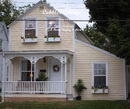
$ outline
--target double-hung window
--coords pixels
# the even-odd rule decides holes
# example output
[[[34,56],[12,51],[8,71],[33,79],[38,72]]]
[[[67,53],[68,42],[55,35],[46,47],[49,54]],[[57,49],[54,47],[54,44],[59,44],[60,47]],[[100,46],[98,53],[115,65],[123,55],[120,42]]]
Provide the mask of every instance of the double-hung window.
[[[52,37],[58,37],[59,35],[59,17],[49,17],[45,18],[47,19],[47,26],[46,35]]]
[[[24,32],[25,34],[25,38],[35,38],[37,36],[36,23],[36,18],[25,18],[25,27],[23,28],[25,28]]]
[[[31,69],[31,65],[30,61],[26,60],[22,60],[21,63],[21,81],[31,81],[31,75],[32,77],[32,82],[34,80],[34,76],[35,68],[34,64],[32,64],[32,71]],[[31,72],[32,72],[32,73],[31,74]]]
[[[103,87],[108,86],[108,78],[107,80],[108,76],[107,77],[108,73],[107,75],[108,72],[107,69],[108,71],[108,64],[106,63],[93,63],[93,82],[92,82],[94,87]]]

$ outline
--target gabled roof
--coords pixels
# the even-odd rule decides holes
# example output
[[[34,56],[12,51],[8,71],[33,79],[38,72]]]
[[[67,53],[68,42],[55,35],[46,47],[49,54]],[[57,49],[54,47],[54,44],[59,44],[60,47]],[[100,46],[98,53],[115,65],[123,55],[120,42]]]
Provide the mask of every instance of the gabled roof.
[[[8,33],[7,28],[5,22],[1,21],[3,22],[0,22],[0,28],[2,28],[7,39],[8,41]]]
[[[89,38],[81,28],[76,24],[75,23],[75,28],[77,28],[81,30],[81,32],[80,30],[81,34],[83,34],[92,45],[94,45],[93,41]]]
[[[10,27],[16,23],[17,21],[22,20],[22,16],[23,17],[27,14],[34,10],[38,5],[43,4],[50,9],[51,9],[60,14],[60,16],[61,16],[68,21],[72,23],[75,27],[76,28],[80,29],[79,28],[82,30],[77,24],[67,17],[59,12],[54,8],[46,3],[47,2],[40,1],[36,3],[33,7],[29,9],[22,15],[21,15],[17,18],[18,19],[14,21],[8,26]],[[88,42],[89,40],[92,45],[93,43],[92,41],[83,31],[79,31],[87,38]]]
[[[47,2],[40,1],[36,3],[33,7],[28,9],[23,15],[21,15],[14,21],[9,25],[8,24],[9,27],[16,23],[17,21],[22,20],[21,18],[25,16],[27,14],[34,10],[38,5],[43,4],[47,7],[51,9],[60,14],[60,16],[61,16],[66,19],[66,20],[72,22],[70,23],[74,24],[76,23],[72,21],[67,17],[59,12],[54,8],[46,3]]]

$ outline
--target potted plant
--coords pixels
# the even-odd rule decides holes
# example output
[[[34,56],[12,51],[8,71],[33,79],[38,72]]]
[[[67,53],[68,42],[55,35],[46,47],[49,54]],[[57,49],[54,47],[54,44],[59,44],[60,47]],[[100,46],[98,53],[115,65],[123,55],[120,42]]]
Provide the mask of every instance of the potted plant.
[[[76,100],[81,100],[81,94],[83,91],[83,90],[87,89],[84,85],[82,80],[80,79],[78,79],[77,83],[73,86],[75,90],[75,92],[76,92],[78,96],[77,95]]]
[[[45,73],[41,72],[38,74],[38,78],[36,78],[36,81],[45,81],[49,78],[47,77],[46,77]],[[42,84],[42,82],[39,82],[40,89],[38,90],[43,91],[43,89],[44,91],[43,86],[45,86],[45,83]],[[42,94],[43,94],[43,92],[39,93]]]
[[[41,72],[38,74],[38,78],[36,78],[36,81],[45,81],[49,78],[47,77],[46,77],[45,73]]]

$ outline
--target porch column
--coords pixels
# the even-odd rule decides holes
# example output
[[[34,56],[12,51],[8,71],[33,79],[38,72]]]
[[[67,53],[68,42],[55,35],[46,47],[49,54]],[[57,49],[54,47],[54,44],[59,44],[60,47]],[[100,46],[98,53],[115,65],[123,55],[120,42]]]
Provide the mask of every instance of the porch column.
[[[5,63],[6,65],[5,61],[5,57],[3,57],[3,63],[2,76],[2,102],[4,102],[5,90],[5,65],[6,67]]]
[[[61,81],[63,81],[63,63],[61,63]]]
[[[67,81],[67,64],[65,62],[65,81]]]
[[[70,94],[72,94],[72,89],[71,91],[72,83],[72,61],[70,59],[70,70],[69,68],[70,74]]]
[[[32,62],[31,64],[31,73],[30,75],[31,79],[31,83],[32,81],[32,76],[33,78],[32,69]]]

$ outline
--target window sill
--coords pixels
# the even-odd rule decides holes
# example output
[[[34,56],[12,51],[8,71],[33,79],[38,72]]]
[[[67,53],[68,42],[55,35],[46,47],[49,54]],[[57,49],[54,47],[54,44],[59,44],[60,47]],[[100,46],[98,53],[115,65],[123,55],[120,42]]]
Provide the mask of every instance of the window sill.
[[[58,38],[44,38],[44,42],[60,42],[60,37],[56,37]]]
[[[33,43],[37,42],[37,38],[24,38],[26,39],[21,39],[21,42],[24,43]]]
[[[96,91],[93,90],[95,89],[91,89],[91,93],[108,93],[108,89],[105,89],[103,92],[103,89],[99,89]]]

